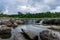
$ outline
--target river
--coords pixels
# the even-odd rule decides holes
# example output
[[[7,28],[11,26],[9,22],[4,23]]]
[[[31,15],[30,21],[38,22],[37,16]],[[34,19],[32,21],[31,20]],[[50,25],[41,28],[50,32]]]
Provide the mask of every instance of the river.
[[[21,32],[21,28],[22,29],[33,31],[36,35],[39,35],[39,32],[42,32],[44,30],[49,30],[46,28],[39,28],[32,25],[36,23],[34,22],[37,20],[28,20],[28,24],[26,25],[18,25],[14,30],[12,27],[11,34],[12,36],[10,38],[6,39],[1,39],[4,40],[13,40],[13,37],[16,33]],[[42,24],[43,20],[41,20],[39,24],[43,25]],[[57,33],[58,35],[58,32]]]
[[[1,39],[4,40],[13,40],[13,35],[19,32],[21,32],[21,28],[22,29],[33,31],[36,35],[39,35],[39,32],[42,32],[44,30],[49,30],[46,28],[42,28],[34,27],[34,26],[30,24],[31,25],[19,25],[17,28],[13,29],[12,28],[11,34],[12,34],[11,38],[7,39]],[[58,33],[57,32],[57,34],[58,34]]]

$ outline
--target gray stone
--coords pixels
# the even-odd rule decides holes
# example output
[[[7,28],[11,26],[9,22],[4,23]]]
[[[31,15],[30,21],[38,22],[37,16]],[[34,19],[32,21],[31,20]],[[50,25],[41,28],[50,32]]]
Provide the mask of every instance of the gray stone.
[[[45,30],[41,32],[39,36],[40,36],[41,40],[60,40],[60,38],[58,34],[55,33],[57,32],[46,30]]]
[[[22,32],[18,33],[14,35],[14,40],[39,40],[35,37],[37,37],[33,32],[28,30],[23,30],[22,28]]]
[[[15,34],[13,39],[16,40],[29,40],[27,39],[26,39],[22,33],[19,33]]]
[[[25,32],[32,40],[35,36],[36,38],[36,34],[33,34],[35,33],[29,30],[23,30],[24,34]]]

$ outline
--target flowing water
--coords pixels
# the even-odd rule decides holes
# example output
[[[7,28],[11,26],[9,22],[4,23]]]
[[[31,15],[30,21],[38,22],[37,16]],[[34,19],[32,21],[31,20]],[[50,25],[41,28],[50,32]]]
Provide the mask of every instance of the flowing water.
[[[28,23],[28,25],[18,25],[18,27],[14,29],[12,28],[11,34],[12,34],[11,38],[7,39],[1,39],[4,40],[13,40],[13,35],[19,32],[21,32],[21,29],[29,30],[33,31],[36,35],[38,35],[40,31],[41,32],[44,30],[49,30],[46,28],[38,28],[33,26],[32,24],[33,24],[37,23],[35,21],[37,20],[29,20]],[[39,24],[43,24],[41,23],[45,20],[41,20]],[[29,24],[30,24],[30,25],[29,26]],[[58,34],[58,33],[57,32],[57,34]]]
[[[47,28],[42,29],[44,28],[39,28],[35,27],[30,24],[31,25],[19,25],[16,29],[12,29],[11,34],[12,32],[12,37],[8,39],[2,39],[5,40],[13,40],[13,35],[19,32],[21,32],[21,28],[22,29],[33,31],[36,35],[40,34],[38,33],[44,30],[47,30]]]
[[[42,19],[39,23],[41,26],[43,23],[44,19]]]

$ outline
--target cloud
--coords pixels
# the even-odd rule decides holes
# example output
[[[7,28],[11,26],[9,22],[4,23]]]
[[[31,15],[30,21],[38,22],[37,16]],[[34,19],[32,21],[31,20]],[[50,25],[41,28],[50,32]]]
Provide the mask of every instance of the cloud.
[[[44,3],[48,4],[52,4],[53,2],[53,4],[57,1],[55,0],[44,0]]]
[[[39,7],[37,3],[35,6],[36,7],[29,5],[30,6],[23,5],[25,6],[19,6],[17,7],[18,11],[25,12],[29,12],[34,13],[39,12],[48,11],[50,9],[49,6],[45,5],[39,5]]]
[[[24,12],[30,12],[35,13],[36,12],[40,12],[53,11],[59,11],[60,10],[59,6],[60,8],[60,1],[59,3],[60,0],[0,0],[0,11],[3,11],[5,15],[6,14],[17,14],[18,11],[26,13]]]
[[[60,6],[57,6],[56,9],[50,11],[53,12],[60,12]]]

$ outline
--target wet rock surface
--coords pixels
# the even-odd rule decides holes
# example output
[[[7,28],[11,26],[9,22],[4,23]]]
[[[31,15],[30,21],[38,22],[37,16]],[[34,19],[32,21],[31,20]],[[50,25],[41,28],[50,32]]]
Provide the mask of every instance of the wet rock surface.
[[[5,25],[0,25],[0,38],[7,39],[5,38],[10,38],[11,36],[11,29]]]
[[[22,32],[18,33],[14,35],[14,40],[38,40],[38,36],[37,36],[34,34],[32,34],[34,33],[28,30],[23,30],[22,28]]]
[[[0,18],[0,25],[5,25],[9,27],[17,27],[17,26],[25,23],[25,21],[20,19],[9,18],[5,18],[4,20],[4,18]]]
[[[43,24],[54,25],[60,25],[60,19],[45,19],[43,22]]]
[[[54,32],[47,30],[45,30],[41,32],[40,35],[40,39],[43,40],[60,40],[60,36]]]
[[[11,19],[1,19],[0,22],[0,38],[7,39],[5,38],[10,38],[11,36],[11,27],[14,28],[18,26],[18,25],[25,24],[26,21],[25,20],[15,19],[9,18]],[[20,32],[14,35],[14,40],[38,40],[38,35],[35,35],[32,31],[20,29],[23,31],[21,32]],[[54,33],[50,31],[44,30],[46,31],[42,31],[39,36],[40,36],[41,40],[60,40],[57,34]],[[59,23],[60,20],[49,20],[45,20],[45,22],[43,21],[44,24],[54,25],[54,24],[58,25],[56,24],[60,24],[60,21]]]
[[[0,18],[0,38],[4,39],[12,37],[11,36],[11,28],[13,28],[17,27],[17,26],[25,23],[24,20],[17,19],[11,18]]]

